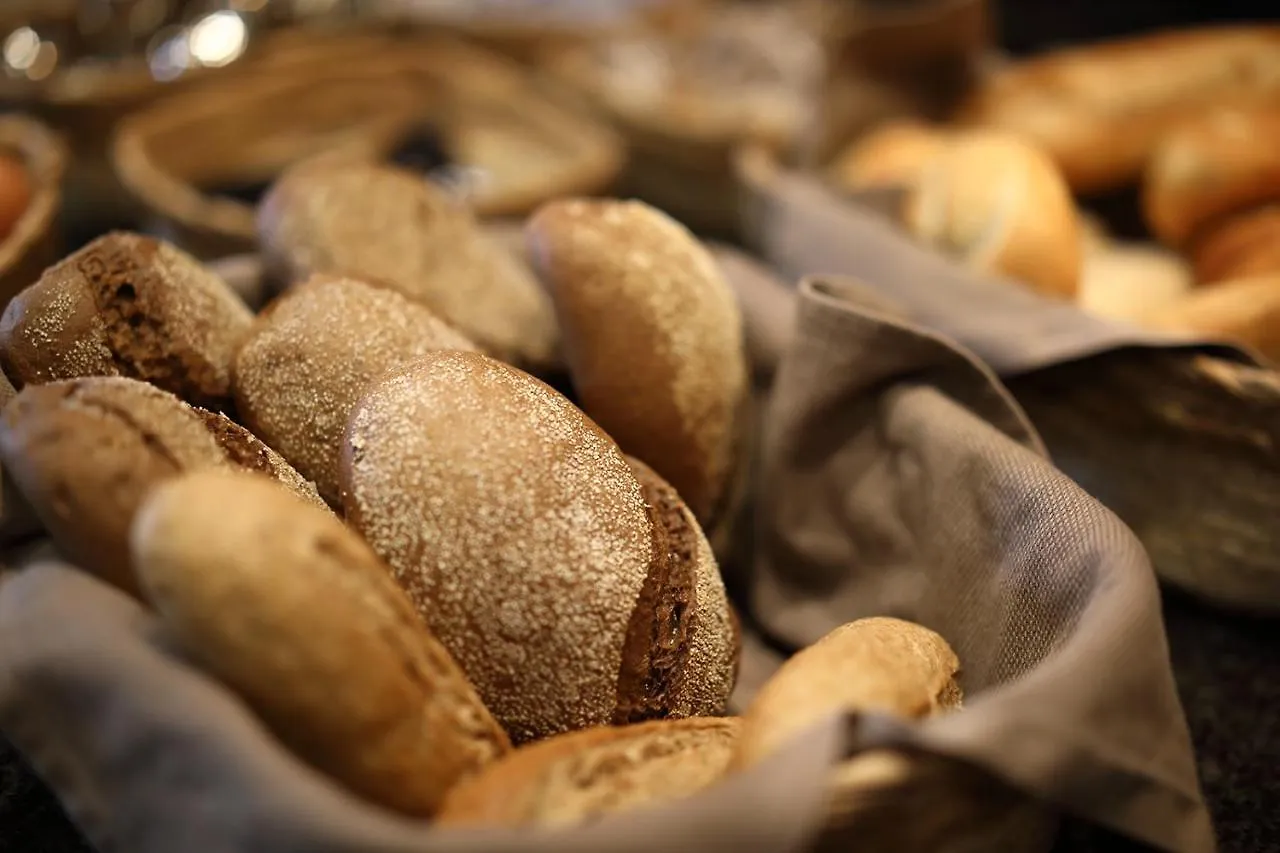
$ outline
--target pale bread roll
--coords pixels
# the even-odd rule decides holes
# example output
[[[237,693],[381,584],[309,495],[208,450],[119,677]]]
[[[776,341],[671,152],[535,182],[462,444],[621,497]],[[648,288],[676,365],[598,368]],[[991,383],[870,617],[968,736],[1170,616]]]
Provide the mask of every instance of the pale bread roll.
[[[530,368],[552,367],[557,362],[558,337],[553,310],[528,269],[482,230],[469,210],[414,172],[376,163],[318,163],[307,161],[284,172],[258,208],[258,233],[267,264],[276,277],[292,284],[319,272],[348,275],[387,284],[414,301],[421,302],[493,356]]]
[[[1197,288],[1181,299],[1154,313],[1148,320],[1148,325],[1158,329],[1226,339],[1251,348],[1268,360],[1280,362],[1280,274],[1272,274],[1217,283],[1211,287]]]
[[[1066,185],[1051,159],[1036,147],[1010,134],[990,131],[975,131],[956,135],[928,162],[904,203],[903,217],[907,230],[923,243],[929,245],[977,270],[1007,277],[1045,295],[1071,299],[1078,289],[1082,264],[1082,237],[1075,204]]]
[[[725,514],[730,481],[740,461],[749,375],[740,312],[734,293],[710,253],[680,224],[642,202],[574,199],[549,202],[533,215],[527,225],[529,254],[555,304],[573,384],[585,411],[629,454],[644,461],[674,486],[702,524],[711,527]]]
[[[913,120],[899,119],[882,124],[863,135],[845,149],[830,166],[830,175],[837,185],[847,190],[856,191],[886,187],[905,187],[914,184],[924,167],[940,150],[945,143],[945,132]]]
[[[1160,246],[1134,243],[1115,242],[1107,246],[1098,247],[1087,253],[1081,287],[1076,299],[1080,307],[1104,317],[1116,320],[1142,323],[1152,313],[1177,300],[1191,288],[1193,283],[1190,267],[1182,257]]]
[[[736,718],[701,718],[682,720],[664,720],[622,727],[603,727],[565,734],[519,749],[451,791],[436,820],[439,826],[480,825],[554,827],[573,826],[611,814],[691,796],[720,780],[729,765],[740,724]]]
[[[208,471],[184,475],[157,488],[139,510],[130,539],[141,585],[182,648],[244,698],[291,748],[319,769],[374,802],[411,815],[432,815],[451,786],[507,752],[510,744],[456,664],[420,620],[377,556],[333,514],[304,502],[266,478],[242,472]]]
[[[319,274],[275,299],[257,319],[235,359],[234,386],[238,411],[249,427],[281,452],[303,475],[315,481],[322,496],[335,506],[341,503],[338,468],[342,439],[353,407],[373,383],[388,372],[436,349],[477,349],[472,342],[423,305],[415,303],[394,290],[348,277]]]
[[[388,563],[420,612],[468,674],[489,707],[517,742],[607,723],[634,722],[655,717],[716,714],[724,709],[736,675],[737,642],[713,556],[695,520],[670,487],[630,466],[616,444],[562,395],[523,372],[477,353],[440,350],[377,383],[353,412],[342,457],[342,482],[347,519]]]
[[[1248,108],[1226,105],[1195,116],[1174,129],[1155,150],[1144,174],[1142,203],[1147,223],[1155,237],[1175,249],[1184,247],[1223,216],[1280,199],[1280,110],[1274,106]]]
[[[960,707],[961,693],[957,680],[959,661],[945,640],[930,629],[902,620],[876,616],[843,625],[788,659],[756,695],[746,710],[733,766],[752,767],[812,725],[837,712],[875,712],[917,718]]]

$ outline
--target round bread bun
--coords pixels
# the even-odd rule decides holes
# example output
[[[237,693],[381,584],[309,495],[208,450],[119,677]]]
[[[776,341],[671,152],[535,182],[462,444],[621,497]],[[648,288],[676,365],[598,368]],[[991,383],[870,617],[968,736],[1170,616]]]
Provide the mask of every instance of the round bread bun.
[[[606,815],[690,796],[720,780],[729,764],[741,722],[734,718],[702,718],[682,720],[665,720],[620,727],[602,727],[561,735],[517,750],[455,788],[446,799],[435,821],[438,826],[488,825],[505,826],[563,827],[581,824]]]
[[[218,277],[201,266],[197,260],[173,246],[142,235],[114,232],[99,238],[47,270],[38,281],[16,296],[0,318],[0,363],[16,387],[88,376],[120,376],[147,381],[193,404],[219,411],[230,406],[232,356],[253,318],[248,308]]]
[[[1194,116],[1165,137],[1148,163],[1143,180],[1143,207],[1147,224],[1157,239],[1178,250],[1185,246],[1220,217],[1280,199],[1280,154],[1275,147],[1280,131],[1280,107],[1249,108],[1224,106]]]
[[[997,131],[976,130],[957,134],[927,163],[905,201],[903,217],[907,230],[922,242],[960,260],[975,269],[1008,277],[1042,294],[1067,299],[1075,296],[1081,276],[1083,243],[1076,207],[1066,184],[1051,157],[1017,136]]]
[[[1264,206],[1224,217],[1200,235],[1191,245],[1189,251],[1198,284],[1207,284],[1253,277],[1280,272],[1280,204]]]
[[[1120,321],[1141,322],[1153,312],[1177,300],[1190,289],[1193,283],[1190,267],[1183,258],[1162,246],[1117,242],[1097,247],[1087,253],[1081,287],[1077,297],[1080,307],[1104,317]]]
[[[629,454],[643,460],[674,486],[703,525],[711,528],[725,513],[730,481],[740,460],[748,385],[748,368],[740,312],[735,295],[710,253],[682,225],[642,202],[574,199],[550,202],[536,212],[527,225],[530,258],[553,298],[564,339],[564,349],[575,389],[586,412]]]
[[[130,540],[139,580],[166,625],[184,649],[240,695],[299,756],[371,801],[414,816],[431,816],[450,787],[509,750],[510,743],[449,654],[428,631],[376,555],[333,514],[305,502],[268,479],[241,472],[211,470],[187,474],[156,488],[138,512]]]
[[[944,638],[920,625],[893,618],[878,617],[864,619],[841,626],[789,659],[762,687],[746,710],[734,761],[735,768],[755,765],[813,724],[837,712],[881,712],[915,719],[960,707],[961,691],[956,679],[960,662]]]
[[[275,277],[289,283],[305,280],[314,273],[337,273],[385,283],[435,312],[493,356],[535,370],[558,364],[558,333],[552,308],[527,268],[480,229],[470,212],[415,172],[373,163],[318,163],[307,161],[283,173],[258,208],[258,232],[268,267]]]
[[[390,288],[369,284],[352,278],[320,274],[291,289],[271,303],[257,319],[236,357],[234,376],[235,397],[238,411],[250,429],[280,451],[303,475],[315,481],[323,498],[335,505],[341,504],[338,464],[343,436],[351,411],[362,394],[381,376],[435,349],[475,350],[475,345],[421,304],[415,303]]]
[[[908,187],[915,183],[927,162],[939,152],[945,143],[945,133],[915,120],[897,119],[878,126],[862,136],[846,148],[834,161],[830,170],[831,177],[838,186],[850,191],[892,187]]]
[[[1250,348],[1268,360],[1280,363],[1280,273],[1257,276],[1216,283],[1212,287],[1195,288],[1184,297],[1152,314],[1146,324],[1160,330],[1227,340]]]
[[[391,566],[421,614],[466,671],[488,706],[517,743],[601,724],[634,722],[657,716],[711,715],[723,711],[735,678],[737,638],[733,636],[714,559],[695,521],[674,495],[652,482],[643,487],[616,444],[564,397],[526,373],[474,352],[439,351],[384,379],[363,398],[352,414],[342,458],[342,483],[347,520]]]

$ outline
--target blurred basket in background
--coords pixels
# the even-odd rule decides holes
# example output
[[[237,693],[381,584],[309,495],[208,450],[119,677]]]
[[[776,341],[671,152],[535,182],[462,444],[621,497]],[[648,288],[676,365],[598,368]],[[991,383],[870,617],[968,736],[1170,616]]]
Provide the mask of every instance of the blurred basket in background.
[[[24,165],[31,187],[30,201],[8,236],[0,242],[0,310],[19,291],[34,281],[44,268],[56,260],[59,250],[57,222],[61,204],[62,186],[68,158],[66,146],[58,136],[41,122],[18,114],[0,115],[0,151],[14,155]]]

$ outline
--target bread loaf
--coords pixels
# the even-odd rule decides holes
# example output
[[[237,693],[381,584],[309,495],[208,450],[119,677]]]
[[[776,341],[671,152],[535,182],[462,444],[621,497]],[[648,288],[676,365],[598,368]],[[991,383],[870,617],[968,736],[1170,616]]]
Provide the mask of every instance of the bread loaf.
[[[748,375],[740,312],[734,294],[711,255],[686,229],[662,213],[639,202],[564,200],[547,203],[528,222],[529,254],[554,301],[574,386],[586,412],[629,454],[643,460],[675,487],[703,525],[710,526],[724,514],[728,485],[739,461]]]
[[[307,161],[283,173],[258,208],[259,239],[269,268],[286,283],[301,282],[316,273],[337,273],[385,283],[414,301],[421,302],[495,357],[535,369],[556,364],[558,338],[552,308],[527,269],[482,232],[469,211],[418,175],[398,168],[370,163],[316,163]]]
[[[976,131],[954,135],[927,163],[906,198],[902,217],[909,232],[922,242],[960,260],[975,269],[1008,277],[1047,296],[1071,298],[1078,288],[1082,262],[1082,239],[1076,208],[1069,191],[1051,159],[1034,146],[1010,134],[991,131]]]
[[[1280,272],[1280,204],[1259,207],[1225,217],[1191,244],[1190,253],[1197,283],[1205,284],[1247,278]]]
[[[1222,338],[1251,348],[1267,359],[1280,363],[1280,273],[1216,283],[1211,287],[1194,289],[1183,298],[1154,313],[1147,322],[1154,328],[1175,332],[1183,332],[1199,336]]]
[[[1222,216],[1250,209],[1267,202],[1280,200],[1280,152],[1276,147],[1280,137],[1280,110],[1273,106],[1253,109],[1225,106],[1202,113],[1176,127],[1155,149],[1144,174],[1143,205],[1149,229],[1162,241],[1173,248],[1184,248],[1206,228],[1211,228]]]
[[[257,319],[235,359],[234,384],[238,411],[250,428],[277,448],[301,473],[315,481],[326,500],[339,506],[338,463],[343,436],[351,411],[361,395],[382,375],[434,349],[476,349],[471,342],[428,309],[393,290],[346,277],[319,275],[278,297]]]
[[[436,819],[439,826],[483,825],[557,827],[579,824],[613,813],[690,796],[716,782],[728,766],[740,724],[734,717],[657,721],[621,727],[604,727],[565,734],[519,749],[451,791]]]
[[[1280,26],[1228,26],[1164,32],[1054,51],[996,72],[976,90],[957,116],[962,123],[992,126],[1022,135],[1052,155],[1074,191],[1084,193],[1113,189],[1136,181],[1156,145],[1181,121],[1226,101],[1249,102],[1273,99],[1280,91]]]
[[[230,405],[232,356],[253,318],[249,310],[222,281],[182,251],[146,236],[117,232],[99,238],[46,271],[39,281],[17,295],[0,318],[0,363],[16,387],[84,376],[120,376],[147,381],[196,405],[220,411]]]
[[[302,501],[268,479],[235,472],[207,471],[184,475],[156,489],[139,510],[131,535],[132,552],[142,585],[168,628],[188,653],[242,696],[288,745],[313,765],[374,802],[413,815],[432,815],[449,787],[508,751],[510,744],[452,658],[424,626],[377,556],[333,514]]]
[[[745,713],[734,762],[739,767],[752,766],[825,717],[836,712],[869,711],[916,718],[959,707],[962,694],[956,680],[960,662],[943,637],[919,625],[897,619],[879,617],[863,619],[841,626],[788,660],[760,689]]]
[[[565,398],[529,375],[478,353],[440,350],[375,385],[353,412],[343,453],[342,482],[347,519],[391,566],[419,611],[468,674],[488,706],[517,742],[601,724],[635,722],[656,717],[716,714],[724,708],[735,677],[736,644],[715,562],[698,526],[676,495],[651,478],[643,486],[614,442]]]
[[[941,150],[945,137],[942,131],[912,120],[901,119],[888,122],[873,129],[848,146],[831,165],[831,176],[838,186],[851,191],[857,191],[885,187],[906,187],[914,184],[927,162]]]

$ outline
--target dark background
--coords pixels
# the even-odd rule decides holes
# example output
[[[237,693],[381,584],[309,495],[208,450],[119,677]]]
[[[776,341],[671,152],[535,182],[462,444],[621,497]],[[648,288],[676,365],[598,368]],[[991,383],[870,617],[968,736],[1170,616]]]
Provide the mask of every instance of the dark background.
[[[1280,634],[1272,623],[1215,611],[1175,592],[1166,592],[1164,611],[1176,675],[1199,757],[1202,782],[1218,832],[1221,853],[1263,853],[1280,850]],[[996,6],[1001,43],[1013,54],[1025,54],[1060,45],[1207,21],[1280,19],[1280,0],[1006,0]],[[0,853],[85,853],[86,849],[50,794],[36,781],[5,741],[0,737]],[[1139,850],[1143,848],[1091,828],[1068,824],[1055,853]]]

